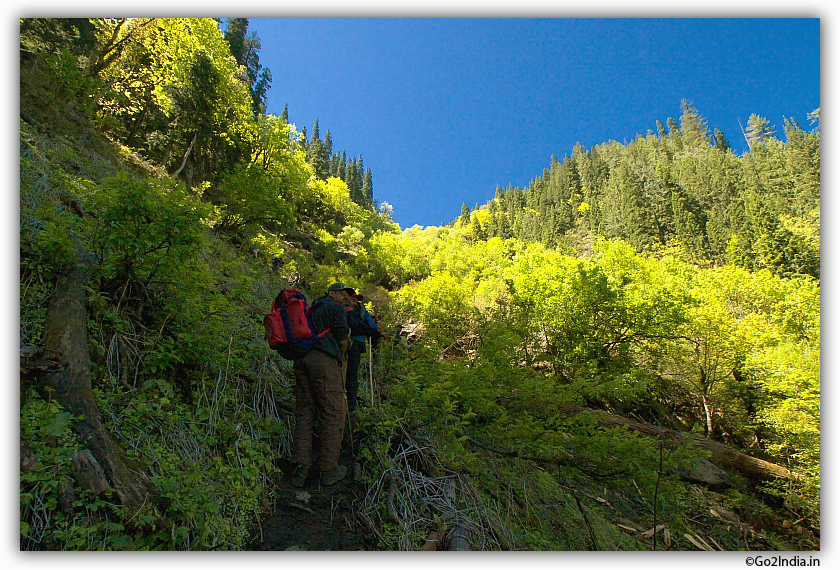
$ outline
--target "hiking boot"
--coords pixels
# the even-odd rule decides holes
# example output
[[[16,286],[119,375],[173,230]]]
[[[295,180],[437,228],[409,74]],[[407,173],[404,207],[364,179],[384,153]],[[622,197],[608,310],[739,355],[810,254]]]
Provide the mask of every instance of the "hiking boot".
[[[303,487],[308,477],[310,469],[310,466],[304,465],[298,465],[292,474],[291,479],[291,484],[295,487]]]
[[[331,469],[323,472],[321,477],[321,481],[324,486],[329,486],[333,485],[343,479],[344,479],[347,473],[347,468],[340,464],[337,468]]]

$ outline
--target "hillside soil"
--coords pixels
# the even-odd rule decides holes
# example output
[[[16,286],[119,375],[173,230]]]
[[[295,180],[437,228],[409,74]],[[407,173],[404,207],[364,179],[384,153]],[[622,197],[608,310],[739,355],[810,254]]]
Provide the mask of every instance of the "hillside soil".
[[[354,478],[354,459],[345,445],[339,461],[348,468],[348,476],[331,487],[323,487],[320,483],[320,472],[314,466],[305,485],[301,490],[290,485],[289,476],[294,466],[286,460],[281,460],[281,468],[286,475],[281,479],[274,481],[274,510],[264,516],[254,534],[255,539],[248,550],[261,551],[308,551],[371,550],[375,548],[376,542],[357,519],[358,506],[364,497],[364,487]]]

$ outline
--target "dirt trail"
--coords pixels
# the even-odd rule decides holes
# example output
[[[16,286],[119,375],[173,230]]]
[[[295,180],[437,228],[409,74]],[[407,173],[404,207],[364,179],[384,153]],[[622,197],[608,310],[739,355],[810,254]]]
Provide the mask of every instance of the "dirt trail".
[[[312,551],[357,550],[372,550],[375,546],[375,539],[360,524],[356,515],[358,507],[364,496],[362,486],[354,480],[353,458],[343,452],[340,462],[348,468],[347,478],[330,487],[320,486],[318,469],[313,469],[305,486],[301,489],[292,487],[287,477],[275,482],[275,505],[274,512],[262,520],[250,550],[277,551],[289,550]],[[285,473],[291,473],[292,466],[284,461],[282,467]]]

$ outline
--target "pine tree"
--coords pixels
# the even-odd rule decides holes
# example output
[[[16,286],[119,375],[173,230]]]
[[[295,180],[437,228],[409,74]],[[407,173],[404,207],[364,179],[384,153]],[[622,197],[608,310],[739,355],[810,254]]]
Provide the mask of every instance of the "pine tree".
[[[320,149],[317,157],[318,163],[323,170],[323,178],[325,179],[332,175],[330,169],[331,165],[332,145],[332,140],[330,131],[328,130],[325,135],[325,137]]]
[[[715,148],[716,148],[722,152],[726,152],[731,148],[728,140],[723,133],[719,128],[715,128],[713,138]]]
[[[508,239],[513,237],[513,232],[509,220],[507,213],[502,212],[499,216],[499,236],[503,239]]]
[[[471,233],[473,241],[486,240],[487,236],[479,221],[477,216],[473,215],[471,219],[470,228]]]
[[[657,131],[660,139],[664,139],[667,138],[667,132],[665,127],[660,120],[656,120]]]
[[[338,177],[339,175],[340,155],[336,154],[331,154],[330,159],[329,172],[331,177]]]
[[[330,131],[328,130],[325,135],[324,141],[323,148],[325,154],[324,158],[328,160],[332,155],[332,140]]]
[[[361,190],[365,208],[373,209],[374,202],[373,197],[373,190],[372,175],[371,170],[367,168],[364,175],[364,179]]]
[[[356,184],[361,196],[361,191],[364,181],[363,179],[364,175],[364,169],[363,158],[360,153],[355,174],[356,176]],[[362,196],[362,201],[358,202],[360,205],[364,205]]]
[[[312,165],[318,178],[324,180],[328,177],[328,168],[329,164],[328,159],[325,153],[324,142],[320,140],[319,127],[319,122],[317,118],[314,124],[312,138],[309,143],[307,151],[307,162]]]
[[[301,129],[300,137],[300,141],[301,149],[307,153],[308,156],[309,143],[307,139],[307,130],[305,126]]]
[[[356,204],[363,205],[363,197],[361,191],[361,185],[359,181],[358,170],[358,165],[355,158],[347,165],[347,178],[346,182],[348,187],[351,200]]]
[[[685,98],[681,103],[683,112],[680,121],[680,131],[686,143],[691,144],[708,144],[709,140],[709,128],[707,122],[700,114],[698,110],[691,105]]]
[[[286,103],[283,110],[281,114],[281,118],[284,122],[288,124],[289,122],[289,114],[288,103]]]
[[[311,143],[316,141],[317,140],[320,144],[319,122],[320,121],[316,118],[314,123],[311,141],[310,140]]]
[[[749,119],[747,124],[746,135],[747,141],[751,150],[758,144],[767,144],[775,135],[775,128],[771,125],[769,120],[756,114],[752,114]]]
[[[348,178],[347,175],[347,162],[346,155],[345,151],[342,151],[338,166],[338,177],[346,183]]]
[[[259,54],[261,43],[255,32],[248,36],[247,32],[250,21],[246,18],[231,18],[227,20],[227,25],[224,37],[229,46],[231,54],[240,66],[245,68],[245,80],[250,90],[252,102],[252,109],[255,115],[265,113],[266,96],[272,80],[270,69],[261,67]]]
[[[459,218],[460,222],[464,224],[468,224],[470,220],[470,216],[471,214],[470,209],[464,201],[462,207],[461,214]]]
[[[820,132],[820,109],[819,107],[807,115],[812,124],[817,124],[813,132]]]
[[[491,214],[486,220],[486,222],[483,228],[484,230],[486,239],[488,239],[497,236],[498,232],[497,220],[495,215]]]
[[[246,65],[245,56],[245,44],[249,20],[248,18],[229,18],[226,22],[226,29],[224,37],[229,46],[231,54],[240,66]]]

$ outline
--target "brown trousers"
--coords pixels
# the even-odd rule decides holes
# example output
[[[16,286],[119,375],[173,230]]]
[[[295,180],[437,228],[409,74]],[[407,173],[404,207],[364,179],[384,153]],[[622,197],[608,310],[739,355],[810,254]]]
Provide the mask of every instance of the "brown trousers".
[[[296,382],[295,387],[296,405],[295,410],[296,426],[294,438],[294,461],[301,465],[311,466],[313,462],[313,434],[316,423],[320,425],[320,439],[319,468],[323,471],[338,467],[345,422],[345,397],[341,363],[318,349],[311,349],[303,357],[296,360],[293,367]]]

